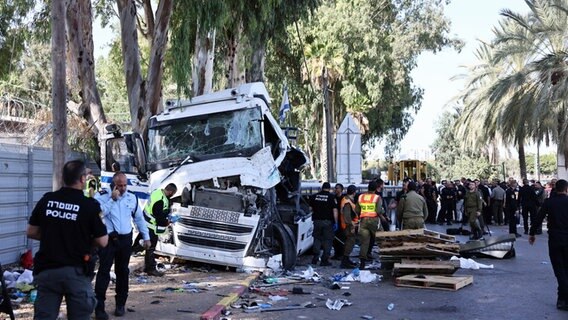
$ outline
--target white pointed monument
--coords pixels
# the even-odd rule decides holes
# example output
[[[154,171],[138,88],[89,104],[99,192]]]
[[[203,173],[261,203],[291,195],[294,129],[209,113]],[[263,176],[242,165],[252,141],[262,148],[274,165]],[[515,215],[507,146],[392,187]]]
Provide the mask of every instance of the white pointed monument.
[[[351,114],[347,113],[336,134],[337,167],[337,182],[345,185],[348,184],[357,184],[362,182],[362,166],[361,143],[361,133],[354,120]]]

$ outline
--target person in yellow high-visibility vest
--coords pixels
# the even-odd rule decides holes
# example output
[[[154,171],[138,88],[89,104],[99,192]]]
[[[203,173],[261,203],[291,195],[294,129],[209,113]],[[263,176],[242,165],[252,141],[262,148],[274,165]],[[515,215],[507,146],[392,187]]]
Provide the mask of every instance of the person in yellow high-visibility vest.
[[[169,199],[177,192],[176,184],[170,183],[163,189],[157,189],[152,192],[149,200],[144,209],[144,217],[148,226],[151,244],[150,248],[146,249],[145,254],[145,267],[144,271],[148,274],[154,276],[163,276],[163,273],[156,269],[156,262],[154,257],[154,253],[158,240],[158,236],[162,234],[166,231],[169,224],[170,203]]]
[[[91,168],[87,168],[86,171],[86,181],[85,186],[83,191],[85,196],[89,198],[93,198],[95,193],[98,191],[98,182],[97,178],[93,175]]]
[[[360,250],[360,269],[364,269],[368,251],[371,241],[371,237],[375,237],[378,229],[379,219],[384,219],[384,210],[382,206],[382,198],[375,192],[381,191],[384,184],[383,180],[378,179],[370,182],[368,186],[368,192],[360,195],[358,198],[358,202],[356,206],[356,210],[359,214],[359,228]]]

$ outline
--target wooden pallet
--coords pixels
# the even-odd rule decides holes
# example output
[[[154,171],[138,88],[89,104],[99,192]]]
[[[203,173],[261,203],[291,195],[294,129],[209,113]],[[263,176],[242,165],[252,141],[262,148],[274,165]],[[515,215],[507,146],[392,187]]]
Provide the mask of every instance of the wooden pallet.
[[[394,247],[382,247],[378,250],[380,255],[390,255],[413,256],[417,255],[422,256],[430,256],[434,257],[439,256],[446,256],[450,257],[454,255],[459,255],[459,251],[452,247],[452,248],[439,247],[435,244],[423,243],[411,243],[400,246]]]
[[[428,264],[445,265],[449,265],[459,269],[460,265],[460,264],[459,260],[442,260],[422,259],[416,259],[402,258],[401,260],[400,258],[400,263],[405,264]]]
[[[406,275],[401,277],[395,278],[395,285],[401,287],[408,287],[426,289],[432,289],[452,291],[456,291],[468,285],[473,283],[473,276],[461,276],[457,277],[451,276],[423,275],[411,274],[413,275]]]
[[[433,231],[422,229],[415,229],[413,230],[406,230],[387,232],[377,232],[376,235],[377,241],[380,243],[395,242],[418,242],[441,243],[455,243],[456,241],[455,237],[445,234],[440,233]]]
[[[413,274],[443,275],[450,275],[456,272],[458,268],[453,265],[444,262],[432,261],[417,263],[395,263],[393,269],[392,273],[395,277],[404,275]]]

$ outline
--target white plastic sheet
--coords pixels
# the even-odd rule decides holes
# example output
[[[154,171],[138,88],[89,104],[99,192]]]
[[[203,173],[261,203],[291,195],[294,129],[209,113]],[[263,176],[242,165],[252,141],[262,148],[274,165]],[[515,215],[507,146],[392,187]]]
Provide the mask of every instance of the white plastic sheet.
[[[473,259],[469,258],[469,259],[453,256],[452,256],[450,260],[459,260],[460,262],[460,268],[467,269],[471,269],[475,270],[482,269],[492,269],[494,268],[493,264],[489,265],[481,264],[474,261]]]

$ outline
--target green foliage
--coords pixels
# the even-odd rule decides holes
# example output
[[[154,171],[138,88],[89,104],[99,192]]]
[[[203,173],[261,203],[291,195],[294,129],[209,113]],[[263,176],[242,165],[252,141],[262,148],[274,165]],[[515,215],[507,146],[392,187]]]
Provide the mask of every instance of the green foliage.
[[[167,67],[170,71],[173,79],[177,86],[177,96],[191,97],[191,93],[192,55],[194,54],[196,37],[198,32],[205,34],[211,30],[222,27],[229,20],[227,2],[222,0],[180,0],[174,2],[174,7],[170,22],[171,38],[171,54],[168,54],[165,62]],[[232,3],[241,1],[231,1]]]
[[[545,154],[540,156],[540,174],[542,175],[555,176],[557,171],[557,163],[556,154]],[[527,154],[527,166],[528,172],[532,175],[536,174],[535,170],[535,166],[536,154]]]
[[[444,112],[436,124],[436,132],[437,136],[431,147],[436,160],[433,164],[437,179],[458,179],[462,177],[475,178],[491,178],[495,176],[497,168],[490,164],[488,158],[480,149],[463,147],[460,143],[456,134],[456,123],[459,117],[459,108],[457,112]]]
[[[310,18],[299,23],[298,30],[293,26],[288,27],[288,38],[277,37],[272,40],[266,65],[266,76],[269,82],[282,83],[283,79],[297,91],[290,90],[293,107],[292,122],[304,128],[310,145],[305,148],[312,150],[312,164],[318,165],[322,123],[321,73],[324,65],[329,72],[329,84],[332,91],[331,100],[333,104],[335,126],[337,127],[347,112],[351,112],[360,123],[363,130],[363,142],[371,145],[379,139],[387,137],[387,154],[393,154],[412,123],[412,115],[419,109],[423,91],[412,83],[411,73],[416,64],[416,57],[425,50],[436,51],[446,46],[461,47],[460,42],[448,36],[449,22],[443,15],[444,1],[374,1],[368,0],[344,1],[325,1]],[[312,120],[304,124],[306,117]]]
[[[103,107],[109,123],[120,123],[123,125],[130,123],[130,113],[127,96],[126,85],[124,78],[124,70],[121,49],[120,40],[117,36],[111,45],[109,53],[106,57],[99,58],[96,62],[96,72],[97,84]]]
[[[11,70],[12,72],[16,67],[21,54],[25,47],[25,42],[29,35],[31,23],[26,18],[29,11],[34,7],[35,1],[29,0],[13,0],[9,1],[0,1],[0,62],[0,80],[6,80]]]

